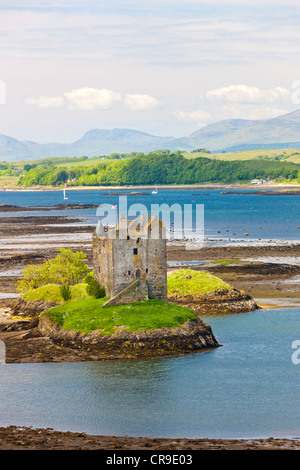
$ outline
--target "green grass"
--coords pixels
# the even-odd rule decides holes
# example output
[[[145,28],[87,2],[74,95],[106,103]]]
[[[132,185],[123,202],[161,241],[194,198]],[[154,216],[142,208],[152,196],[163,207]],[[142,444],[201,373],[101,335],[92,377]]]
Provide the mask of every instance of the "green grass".
[[[201,293],[201,294],[213,291],[217,289],[230,289],[233,287],[210,273],[197,271],[190,269],[180,269],[168,273],[168,295],[180,295]],[[55,284],[48,284],[48,285],[27,291],[22,297],[25,301],[36,301],[55,302],[62,303],[63,301],[60,290],[60,286]],[[87,294],[87,283],[80,283],[71,287],[72,296],[71,301],[75,301],[85,299],[94,299],[94,297]],[[218,260],[213,263],[224,265],[240,262],[239,260]],[[141,303],[137,304],[141,306]]]
[[[19,181],[19,176],[0,176],[0,187],[7,188],[13,187],[11,188],[17,187],[18,179]]]
[[[260,149],[248,150],[224,153],[212,153],[208,154],[203,152],[182,152],[183,156],[188,159],[191,159],[199,157],[203,157],[220,160],[231,161],[239,160],[239,161],[255,159],[264,158],[273,158],[278,157],[285,160],[289,162],[300,163],[300,155],[296,155],[299,153],[299,149],[293,149],[287,148],[285,149]]]
[[[209,292],[213,291],[217,289],[225,289],[229,290],[233,287],[231,286],[215,276],[209,273],[200,271],[195,271],[191,269],[181,269],[168,273],[168,296],[192,295],[193,294],[205,294]]]
[[[57,302],[63,302],[63,298],[62,298],[60,290],[60,286],[55,284],[50,284],[34,289],[32,289],[23,294],[22,298],[27,301],[34,301]],[[72,300],[79,300],[83,298],[87,299],[92,297],[86,293],[87,283],[81,283],[76,285],[71,286]]]
[[[157,329],[162,328],[171,328],[180,327],[185,321],[197,318],[195,312],[189,309],[174,304],[161,301],[157,299],[151,299],[146,301],[123,305],[104,307],[102,305],[108,298],[102,299],[95,299],[76,301],[71,301],[55,307],[42,314],[48,316],[51,320],[60,325],[64,330],[76,330],[82,333],[86,333],[96,330],[100,330],[99,334],[104,335],[109,335],[117,330],[113,327],[127,326],[126,331],[140,331]]]
[[[98,299],[92,298],[86,294],[87,284],[83,283],[71,286],[72,294],[72,300],[64,303],[60,292],[60,286],[52,284],[28,291],[23,297],[27,301],[39,300],[61,302],[59,305],[42,314],[47,316],[66,330],[74,330],[85,333],[100,329],[99,334],[106,335],[112,334],[120,327],[126,327],[126,331],[139,331],[163,328],[173,328],[182,326],[185,321],[196,318],[195,312],[191,310],[172,303],[165,302],[155,299],[123,305],[102,307],[107,298]],[[210,292],[219,289],[231,289],[232,287],[215,276],[205,272],[200,272],[189,269],[179,269],[168,274],[168,295],[201,294]]]
[[[212,261],[212,263],[218,265],[227,266],[233,264],[238,264],[243,263],[243,262],[237,259],[224,259],[222,260],[216,260]]]

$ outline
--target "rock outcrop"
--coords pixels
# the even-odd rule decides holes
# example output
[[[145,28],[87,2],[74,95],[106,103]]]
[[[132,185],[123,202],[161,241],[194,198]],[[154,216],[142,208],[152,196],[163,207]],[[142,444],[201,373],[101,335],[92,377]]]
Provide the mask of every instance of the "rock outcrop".
[[[193,310],[200,315],[219,315],[241,313],[245,313],[259,309],[259,307],[249,294],[235,289],[219,289],[206,294],[180,295],[167,297],[169,301]]]
[[[55,323],[44,313],[40,319],[38,328],[41,334],[48,337],[53,341],[63,346],[70,348],[77,348],[81,349],[86,348],[88,351],[98,355],[100,359],[154,357],[184,354],[188,353],[199,352],[220,346],[214,336],[210,327],[197,317],[195,320],[185,322],[182,327],[174,328],[167,328],[145,331],[130,332],[126,330],[126,326],[117,328],[116,332],[110,335],[103,335],[101,330],[96,330],[89,333],[80,333],[77,331],[69,331],[65,330]]]
[[[55,302],[35,301],[27,301],[21,298],[19,298],[11,307],[11,314],[17,316],[25,316],[33,318],[38,318],[40,314],[44,311],[56,306],[59,304]]]
[[[30,302],[24,300],[20,298],[17,301],[11,304],[9,310],[10,320],[6,324],[0,325],[0,331],[3,332],[16,331],[29,330],[38,326],[40,314],[44,311],[57,305],[57,303],[51,302],[34,301]]]

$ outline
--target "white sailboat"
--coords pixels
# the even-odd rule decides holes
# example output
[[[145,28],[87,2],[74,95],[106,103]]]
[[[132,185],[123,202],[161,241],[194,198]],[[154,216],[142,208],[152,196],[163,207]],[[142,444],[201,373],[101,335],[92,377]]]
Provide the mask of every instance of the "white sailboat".
[[[158,193],[157,189],[157,185],[155,183],[155,190],[152,191],[152,194],[157,194]]]
[[[66,190],[64,186],[64,193],[63,191],[64,196],[64,200],[68,200],[68,197],[66,195]]]

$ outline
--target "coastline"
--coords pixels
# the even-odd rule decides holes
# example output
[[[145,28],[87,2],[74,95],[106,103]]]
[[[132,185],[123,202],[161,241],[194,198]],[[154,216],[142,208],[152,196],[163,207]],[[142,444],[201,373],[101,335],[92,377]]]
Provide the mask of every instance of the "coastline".
[[[165,450],[178,452],[183,451],[216,450],[300,450],[300,442],[299,438],[253,438],[237,439],[231,438],[227,439],[195,438],[169,438],[114,436],[91,435],[80,432],[58,431],[49,428],[37,429],[15,426],[10,426],[6,427],[0,427],[0,450],[102,450],[107,450],[116,452],[123,451],[132,451],[145,450],[150,451]]]
[[[157,190],[186,190],[197,189],[216,190],[233,189],[247,190],[251,189],[251,190],[259,188],[264,190],[267,189],[271,189],[286,190],[292,188],[300,188],[300,184],[283,184],[279,183],[275,184],[242,184],[234,183],[230,184],[208,183],[202,183],[204,184],[186,185],[157,185]],[[121,190],[152,190],[156,185],[137,185],[135,186],[66,186],[67,191],[98,191]],[[59,187],[55,186],[34,186],[30,188],[24,188],[16,186],[17,187],[0,187],[0,192],[29,192],[52,191],[63,191],[63,186]]]

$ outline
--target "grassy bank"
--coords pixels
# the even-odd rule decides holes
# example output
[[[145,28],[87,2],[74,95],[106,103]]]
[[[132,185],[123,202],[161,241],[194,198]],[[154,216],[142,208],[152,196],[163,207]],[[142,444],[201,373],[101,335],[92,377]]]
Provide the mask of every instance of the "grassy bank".
[[[168,273],[168,296],[174,297],[183,295],[204,294],[211,292],[217,289],[222,289],[229,290],[233,287],[210,273],[197,271],[190,269],[180,269],[175,271]]]
[[[251,159],[257,160],[264,159],[281,161],[282,160],[299,164],[300,162],[300,153],[299,149],[285,148],[287,149],[259,149],[247,150],[232,152],[211,153],[203,152],[182,152],[182,154],[185,158],[190,159],[199,157],[203,157],[220,160],[227,161],[231,161],[240,160],[238,161],[253,160]]]
[[[60,285],[54,284],[49,284],[35,289],[31,289],[21,296],[25,301],[34,301],[57,302],[63,302],[63,298],[60,289]],[[71,300],[78,300],[92,298],[87,293],[87,283],[80,283],[70,287],[71,291]]]
[[[219,289],[231,289],[231,286],[217,277],[207,272],[201,272],[190,269],[179,269],[169,273],[167,278],[168,292],[168,296],[194,294],[199,293],[204,294]],[[64,302],[60,289],[60,285],[54,284],[49,284],[38,288],[29,290],[21,297],[26,301]],[[71,289],[71,300],[93,299],[87,293],[87,284],[83,282],[70,287]],[[234,260],[223,260],[214,262],[226,265],[236,261]]]
[[[129,331],[137,331],[150,330],[164,328],[174,328],[182,326],[185,321],[197,318],[196,314],[191,310],[155,299],[150,299],[146,301],[124,305],[105,307],[101,306],[108,298],[102,299],[94,299],[68,302],[48,310],[45,314],[53,321],[61,326],[64,330],[76,330],[82,333],[87,333],[96,330],[100,330],[98,334],[109,335],[123,328]]]

